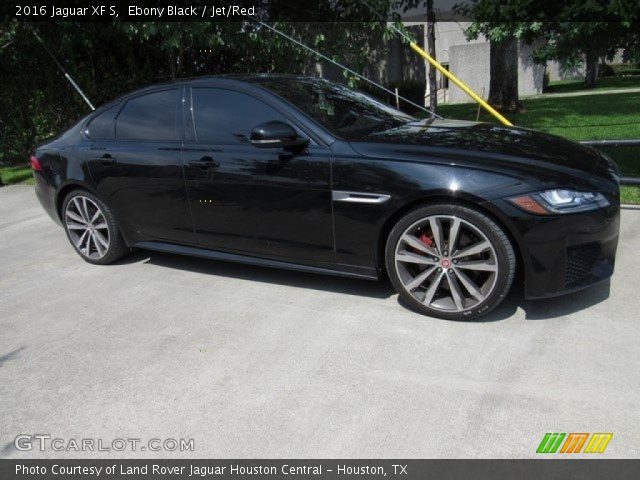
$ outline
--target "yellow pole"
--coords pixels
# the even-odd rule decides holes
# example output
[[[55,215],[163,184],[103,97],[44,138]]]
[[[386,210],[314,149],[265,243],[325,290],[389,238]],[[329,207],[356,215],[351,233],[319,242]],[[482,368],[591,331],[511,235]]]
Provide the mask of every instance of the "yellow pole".
[[[513,126],[513,124],[497,111],[454,75],[429,55],[415,43],[411,41],[410,47],[419,55],[429,62],[434,67],[461,89],[504,125],[509,126]]]

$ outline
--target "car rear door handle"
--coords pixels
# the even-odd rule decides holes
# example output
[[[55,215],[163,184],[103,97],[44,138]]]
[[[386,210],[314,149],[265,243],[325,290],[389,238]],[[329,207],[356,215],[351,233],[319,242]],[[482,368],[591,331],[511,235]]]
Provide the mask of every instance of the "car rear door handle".
[[[217,168],[221,165],[220,164],[217,160],[215,160],[211,157],[207,156],[203,156],[200,160],[194,161],[189,162],[189,165],[194,167],[205,168]]]
[[[104,165],[110,165],[116,163],[116,161],[110,154],[106,153],[107,154],[102,155],[102,157],[96,159],[98,162]]]

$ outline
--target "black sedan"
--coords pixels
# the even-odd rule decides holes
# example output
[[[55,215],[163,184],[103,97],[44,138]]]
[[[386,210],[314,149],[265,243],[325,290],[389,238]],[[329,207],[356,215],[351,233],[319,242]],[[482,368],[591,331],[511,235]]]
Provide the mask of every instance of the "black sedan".
[[[619,173],[615,165],[600,153],[563,139],[527,129],[436,119],[418,120],[344,86],[316,78],[273,75],[248,75],[195,78],[146,88],[127,95],[97,110],[60,136],[40,146],[31,158],[39,201],[52,218],[63,225],[70,242],[83,259],[94,264],[110,264],[135,247],[252,264],[375,280],[386,274],[406,304],[427,315],[450,319],[473,319],[490,311],[506,297],[520,269],[527,298],[547,297],[577,290],[608,278],[613,273],[619,226]]]

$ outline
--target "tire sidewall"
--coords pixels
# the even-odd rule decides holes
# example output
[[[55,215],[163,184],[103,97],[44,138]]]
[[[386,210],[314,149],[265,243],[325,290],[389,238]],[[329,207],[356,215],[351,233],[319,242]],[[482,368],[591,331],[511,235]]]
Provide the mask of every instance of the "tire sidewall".
[[[100,200],[97,196],[86,190],[78,189],[72,191],[66,195],[62,206],[62,210],[61,214],[64,228],[67,238],[77,253],[87,262],[98,265],[103,265],[111,263],[121,256],[120,247],[121,240],[117,224],[112,213],[106,204]],[[109,246],[106,254],[102,257],[98,259],[91,258],[86,256],[78,249],[70,235],[67,226],[66,213],[67,207],[73,198],[78,196],[83,196],[89,198],[99,207],[102,212],[109,229]]]
[[[515,273],[515,256],[513,248],[504,231],[490,218],[484,214],[472,208],[455,204],[435,204],[419,207],[411,211],[399,220],[389,234],[385,250],[385,262],[388,275],[394,287],[404,301],[414,310],[420,313],[435,317],[453,320],[472,320],[486,314],[502,302],[509,292]],[[498,267],[498,278],[491,294],[477,306],[462,312],[445,312],[425,306],[405,289],[396,270],[395,259],[395,252],[399,239],[408,227],[426,217],[435,215],[448,215],[455,216],[470,223],[480,230],[488,239],[495,250]]]

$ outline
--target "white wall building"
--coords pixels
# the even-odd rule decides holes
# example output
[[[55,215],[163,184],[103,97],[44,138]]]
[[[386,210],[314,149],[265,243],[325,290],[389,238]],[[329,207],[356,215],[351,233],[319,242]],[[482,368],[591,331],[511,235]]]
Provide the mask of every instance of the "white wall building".
[[[488,40],[483,37],[473,40],[467,40],[463,31],[471,24],[467,22],[435,22],[435,33],[436,59],[485,99],[488,97],[490,76],[489,71],[490,63],[489,56],[490,46]],[[545,66],[536,64],[531,60],[532,46],[522,42],[519,45],[519,62],[518,81],[519,95],[524,96],[542,93],[544,80]],[[471,101],[465,93],[454,85],[450,85],[446,78],[438,73],[438,96],[440,102],[453,103],[462,103]],[[421,32],[421,44],[426,44],[426,22],[416,21],[425,14],[419,15],[403,15],[403,23]],[[406,66],[392,57],[397,56],[397,49],[392,48],[390,53],[389,66],[389,79],[392,80],[397,77],[402,77]],[[425,97],[430,93],[428,83],[425,79]]]

